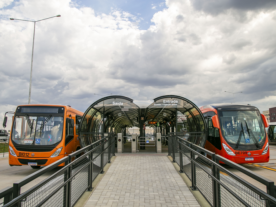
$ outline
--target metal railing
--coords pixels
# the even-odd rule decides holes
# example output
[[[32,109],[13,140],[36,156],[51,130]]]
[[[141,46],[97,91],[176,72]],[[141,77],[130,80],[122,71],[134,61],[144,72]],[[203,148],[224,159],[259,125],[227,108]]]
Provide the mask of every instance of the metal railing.
[[[111,158],[115,155],[115,138],[110,134],[109,136],[95,142],[90,145],[75,152],[66,157],[65,157],[50,165],[45,167],[38,171],[28,176],[22,180],[13,184],[13,187],[7,188],[1,191],[0,192],[0,199],[3,198],[4,207],[17,206],[15,207],[42,206],[61,206],[70,207],[75,205],[84,192],[92,190],[92,183],[99,174],[102,173],[105,165],[110,162]],[[63,167],[49,177],[44,180],[33,187],[22,193],[20,192],[22,187],[29,183],[43,174],[61,165],[65,165]]]
[[[191,189],[200,191],[210,205],[215,207],[228,206],[276,206],[275,190],[276,188],[274,182],[262,177],[243,167],[225,158],[196,145],[179,136],[170,134],[168,138],[169,148],[169,155],[173,157],[173,162],[175,162],[179,165],[181,173],[185,173],[191,181]],[[266,186],[267,192],[265,192],[231,172],[219,164],[221,162],[226,164],[249,176]]]

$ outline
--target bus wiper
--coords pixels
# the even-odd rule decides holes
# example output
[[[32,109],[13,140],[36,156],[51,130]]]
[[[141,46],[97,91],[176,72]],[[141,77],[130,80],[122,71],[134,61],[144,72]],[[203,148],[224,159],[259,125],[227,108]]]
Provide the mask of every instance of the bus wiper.
[[[237,150],[239,145],[240,144],[241,138],[241,136],[242,132],[245,138],[242,122],[241,124],[241,130],[239,136],[238,141],[235,147]]]
[[[254,141],[257,148],[260,149],[260,146],[256,138],[255,137],[253,132],[251,133]],[[250,130],[253,131],[250,129],[249,128],[246,121],[244,119],[247,129],[247,131],[250,138]]]

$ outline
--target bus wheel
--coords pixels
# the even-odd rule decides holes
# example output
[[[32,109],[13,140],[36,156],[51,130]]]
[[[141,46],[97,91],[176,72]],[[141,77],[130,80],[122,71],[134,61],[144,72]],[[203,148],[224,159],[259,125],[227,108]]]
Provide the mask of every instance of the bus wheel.
[[[40,166],[31,166],[31,168],[36,169],[40,169],[42,167]]]

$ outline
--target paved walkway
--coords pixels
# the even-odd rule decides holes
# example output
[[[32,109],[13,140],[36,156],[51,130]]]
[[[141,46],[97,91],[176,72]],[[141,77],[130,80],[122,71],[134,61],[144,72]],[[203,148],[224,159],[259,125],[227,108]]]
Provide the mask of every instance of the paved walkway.
[[[96,188],[84,207],[94,206],[99,207],[107,206],[122,207],[142,206],[146,207],[189,206],[200,206],[193,195],[188,188],[185,183],[177,172],[173,165],[165,154],[118,154],[115,160],[111,165],[107,172]]]

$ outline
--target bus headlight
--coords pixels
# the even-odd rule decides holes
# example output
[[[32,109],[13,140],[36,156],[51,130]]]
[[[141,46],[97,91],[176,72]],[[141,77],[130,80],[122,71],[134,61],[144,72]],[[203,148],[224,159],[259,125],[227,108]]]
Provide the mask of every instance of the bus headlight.
[[[10,146],[9,145],[10,154],[13,156],[17,157],[12,147]]]
[[[227,153],[228,154],[234,156],[236,155],[223,143],[222,142],[223,147]]]
[[[54,153],[53,153],[51,157],[57,157],[60,153],[63,147],[58,148]]]
[[[263,152],[262,151],[262,155],[266,154],[268,150],[269,146],[268,142]]]

